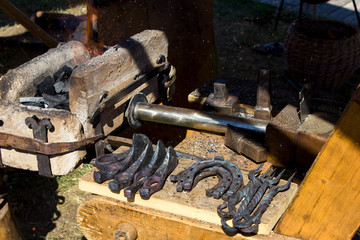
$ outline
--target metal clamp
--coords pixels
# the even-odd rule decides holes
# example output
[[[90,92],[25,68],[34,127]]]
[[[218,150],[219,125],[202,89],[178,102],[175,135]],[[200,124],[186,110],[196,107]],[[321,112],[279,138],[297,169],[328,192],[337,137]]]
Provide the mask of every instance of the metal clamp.
[[[42,141],[47,142],[48,140],[47,134],[47,130],[52,130],[53,126],[48,118],[39,119],[34,115],[33,117],[29,117],[25,119],[25,122],[28,127],[33,130],[33,134],[34,138]],[[41,154],[37,154],[38,166],[38,170],[40,175],[48,177],[53,177],[52,171],[51,170],[51,166],[50,159],[48,155]]]

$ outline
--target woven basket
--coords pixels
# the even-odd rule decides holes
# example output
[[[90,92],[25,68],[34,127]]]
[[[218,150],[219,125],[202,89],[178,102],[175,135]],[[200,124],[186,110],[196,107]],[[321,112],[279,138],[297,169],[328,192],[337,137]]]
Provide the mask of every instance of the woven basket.
[[[297,20],[290,25],[285,42],[285,64],[290,74],[299,82],[312,82],[313,88],[328,91],[334,91],[342,87],[345,82],[349,79],[359,66],[360,62],[360,33],[358,29],[352,26],[341,22],[325,20]]]

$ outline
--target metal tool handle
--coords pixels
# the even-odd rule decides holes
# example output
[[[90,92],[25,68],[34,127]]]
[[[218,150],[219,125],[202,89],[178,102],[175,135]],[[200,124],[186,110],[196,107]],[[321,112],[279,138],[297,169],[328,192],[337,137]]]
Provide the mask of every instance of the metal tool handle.
[[[202,130],[220,133],[225,133],[228,124],[238,128],[260,133],[265,133],[266,127],[269,121],[251,118],[239,117],[227,115],[198,111],[190,109],[160,105],[152,104],[148,104],[146,97],[143,93],[137,93],[131,100],[128,108],[126,112],[126,116],[131,127],[137,128],[141,126],[139,120],[144,121],[166,124],[184,127],[193,129]]]

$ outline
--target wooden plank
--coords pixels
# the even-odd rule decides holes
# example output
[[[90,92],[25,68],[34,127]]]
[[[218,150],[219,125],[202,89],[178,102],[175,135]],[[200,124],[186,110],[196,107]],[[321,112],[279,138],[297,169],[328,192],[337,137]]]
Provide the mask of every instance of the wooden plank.
[[[271,238],[281,240],[290,240],[295,238],[288,237],[272,233],[267,236],[262,235],[258,235],[247,237],[241,235],[237,235],[233,237],[228,236],[223,233],[221,229],[215,228],[213,226],[204,224],[198,221],[184,217],[180,218],[146,208],[140,207],[135,204],[112,199],[101,196],[98,196],[83,203],[79,208],[77,214],[78,225],[88,240],[94,239],[98,240],[113,239],[113,233],[117,227],[122,223],[126,223],[131,225],[136,229],[139,240],[144,239],[156,239],[160,240],[171,239],[222,239],[227,240],[234,239],[257,240]]]
[[[220,219],[216,211],[217,207],[224,201],[206,197],[205,193],[205,189],[209,189],[217,183],[217,178],[213,177],[207,178],[206,181],[200,181],[196,187],[190,192],[176,192],[176,185],[168,179],[162,191],[156,193],[148,200],[143,200],[137,193],[134,199],[128,199],[124,197],[122,191],[118,194],[110,191],[106,182],[102,184],[98,184],[93,181],[93,173],[95,169],[82,177],[79,183],[79,187],[81,190],[112,198],[126,203],[130,202],[138,207],[144,207],[156,212],[160,211],[164,217],[175,216],[179,219],[188,218],[192,221],[202,222],[202,224],[222,233]],[[242,157],[242,156],[234,154],[231,150],[224,147],[219,141],[224,137],[216,135],[192,132],[186,139],[175,148],[176,150],[183,151],[187,149],[186,153],[195,154],[204,158],[211,156],[218,155],[225,156],[225,159],[231,160],[243,169],[252,169],[257,166]],[[297,191],[297,184],[292,184],[290,189],[286,192],[280,193],[275,197],[267,211],[263,214],[262,222],[259,226],[259,234],[269,234]],[[175,174],[189,167],[195,161],[180,158],[178,167],[174,171]],[[247,171],[242,171],[244,175],[244,181],[247,182]],[[238,157],[229,158],[227,151]],[[266,170],[270,165],[266,164],[263,170]]]
[[[358,201],[360,193],[360,186],[359,182],[360,176],[360,128],[357,126],[360,121],[360,89],[358,89],[356,95],[350,103],[336,126],[334,131],[315,161],[308,173],[294,199],[276,228],[276,232],[287,235],[305,239],[350,239],[359,227],[360,223],[360,201]]]
[[[14,222],[9,209],[8,204],[4,199],[0,199],[0,203],[2,206],[0,210],[0,239],[4,239],[21,240],[21,238]]]

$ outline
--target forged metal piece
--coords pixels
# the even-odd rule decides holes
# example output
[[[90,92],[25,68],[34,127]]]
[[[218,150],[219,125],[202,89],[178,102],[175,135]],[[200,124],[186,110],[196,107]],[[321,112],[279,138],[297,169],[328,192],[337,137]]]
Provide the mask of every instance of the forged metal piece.
[[[247,220],[250,215],[254,210],[259,203],[261,199],[262,199],[268,188],[274,186],[278,184],[282,175],[285,171],[284,169],[278,176],[274,179],[271,178],[271,173],[270,176],[267,173],[266,176],[262,176],[261,179],[263,183],[249,203],[244,209],[241,205],[239,208],[233,219],[233,226],[238,229],[242,229],[245,228],[250,227],[251,223]]]
[[[152,158],[153,154],[154,154],[151,141],[146,137],[146,141],[147,141],[145,148],[138,159],[126,170],[123,172],[117,174],[114,178],[114,180],[108,183],[110,190],[116,192],[132,184],[134,176],[137,172],[146,166]]]
[[[290,187],[291,182],[295,174],[295,172],[287,181],[284,185],[278,186],[271,186],[268,192],[263,199],[254,213],[250,216],[246,217],[248,222],[246,225],[249,225],[249,227],[243,228],[242,227],[241,232],[245,233],[249,233],[254,232],[258,230],[258,226],[260,223],[261,218],[263,214],[266,210],[277,193],[280,192],[288,190]]]
[[[216,157],[213,159],[200,161],[195,163],[188,168],[182,171],[176,175],[172,175],[170,179],[174,182],[177,182],[176,190],[180,192],[184,190],[189,192],[196,184],[196,183],[205,177],[206,171],[214,171],[222,178],[215,187],[207,190],[207,196],[212,196],[217,199],[221,197],[226,200],[235,193],[241,188],[243,183],[242,174],[239,168],[234,164],[230,162],[226,161],[220,157]]]
[[[260,173],[263,166],[263,163],[256,168],[250,171],[248,175],[249,181],[247,185],[246,185],[235,194],[230,197],[228,201],[218,206],[217,211],[219,216],[222,217],[228,218],[232,218],[236,211],[236,205],[241,202],[244,198],[245,197],[251,195],[249,193],[251,190],[256,188],[255,184],[260,185],[259,181],[256,177],[257,174]],[[226,208],[228,208],[228,213],[222,210]]]
[[[133,144],[131,148],[123,154],[106,154],[101,156],[96,159],[95,166],[101,171],[94,172],[94,181],[98,183],[102,183],[107,180],[114,178],[119,172],[122,172],[128,168],[135,160],[139,158],[143,150],[150,140],[146,136],[142,134],[133,134]]]
[[[178,192],[182,192],[184,189],[184,175],[186,174],[187,170],[188,169],[185,169],[183,170],[176,175],[172,175],[170,176],[170,180],[173,182],[177,182],[176,191]]]
[[[253,200],[257,194],[258,196],[258,201],[260,201],[264,193],[263,194],[259,193],[261,187],[265,188],[265,192],[267,190],[267,186],[265,186],[264,182],[271,179],[271,175],[273,172],[272,170],[270,173],[270,169],[262,175],[261,174],[260,179],[256,178],[255,175],[251,175],[251,179],[252,185],[249,189],[248,193],[242,201],[241,204],[238,209],[236,215],[242,215],[247,208],[249,212],[249,205],[251,202],[253,206],[254,205],[255,208],[258,202]],[[251,206],[250,209],[252,208]]]
[[[234,180],[236,178],[238,179],[234,184],[240,185],[238,189],[234,191],[235,187],[232,188],[231,191],[230,195],[234,194],[241,186],[242,184],[242,176],[241,172],[237,167],[237,166],[227,161],[210,159],[211,160],[206,160],[201,162],[197,162],[190,166],[187,173],[186,172],[184,183],[184,189],[187,190],[191,190],[194,178],[200,171],[206,168],[217,166],[221,166],[225,168],[232,174]]]
[[[215,198],[216,199],[218,199],[222,197],[230,187],[232,183],[233,179],[233,178],[230,172],[224,168],[215,166],[213,169],[221,178],[219,181],[213,188],[209,189],[206,190],[206,196],[211,197],[211,196]]]
[[[26,125],[31,129],[33,130],[33,135],[35,139],[41,140],[45,142],[48,142],[47,130],[53,129],[53,125],[51,123],[49,118],[47,118],[39,119],[35,116],[31,117],[27,117],[25,120]],[[38,168],[39,175],[45,176],[48,177],[53,177],[50,160],[49,156],[44,154],[37,154]]]
[[[126,189],[124,191],[124,196],[131,199],[143,184],[156,170],[160,165],[162,161],[166,155],[166,149],[162,141],[158,141],[156,147],[155,152],[150,161],[149,164],[147,164],[145,168],[135,174],[134,177],[133,184]]]
[[[154,193],[160,190],[161,190],[164,185],[167,178],[176,167],[177,167],[178,163],[178,159],[175,151],[170,145],[167,150],[166,155],[164,160],[160,166],[153,175],[148,178],[140,189],[139,191],[142,198],[147,199]]]
[[[222,226],[225,232],[229,234],[235,234],[239,231],[237,228],[229,226],[225,220],[233,218],[239,212],[236,212],[236,205],[242,200],[240,207],[239,208],[241,212],[249,203],[261,185],[261,180],[256,177],[257,174],[260,173],[263,164],[255,169],[249,172],[248,177],[250,181],[244,188],[239,191],[239,194],[232,196],[229,200],[227,205],[228,205],[229,212],[225,213],[220,211],[226,207],[226,202],[218,206],[218,213],[220,217],[221,215],[221,220]],[[263,175],[268,176],[269,170]]]
[[[217,176],[217,172],[213,169],[215,168],[207,168],[209,169],[205,169],[196,176],[193,183],[192,189],[195,188],[198,183],[199,182],[203,179],[211,176]],[[206,191],[208,191],[207,189]],[[219,176],[218,177],[219,179]]]

